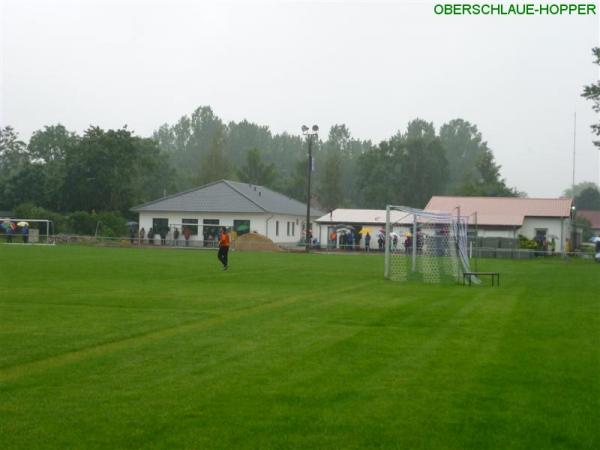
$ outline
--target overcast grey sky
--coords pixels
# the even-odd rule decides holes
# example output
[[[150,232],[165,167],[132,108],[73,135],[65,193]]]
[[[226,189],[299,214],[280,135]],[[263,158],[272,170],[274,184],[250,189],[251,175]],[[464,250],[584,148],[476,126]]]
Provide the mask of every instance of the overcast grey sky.
[[[581,95],[583,86],[599,79],[598,67],[592,64],[591,48],[599,45],[599,16],[468,17],[434,15],[432,1],[400,1],[248,1],[244,2],[127,0],[2,0],[0,31],[0,125],[12,125],[26,140],[35,129],[58,122],[79,133],[91,124],[107,128],[125,125],[146,136],[164,122],[172,123],[201,105],[209,105],[225,121],[246,119],[269,126],[273,132],[299,132],[300,125],[317,123],[325,131],[334,123],[347,123],[353,136],[378,142],[405,128],[409,120],[419,117],[434,122],[437,127],[458,116],[477,124],[493,151],[509,184],[534,196],[556,196],[572,183],[573,115],[577,111],[577,152],[576,181],[599,181],[599,152],[593,145],[589,125],[598,119]]]

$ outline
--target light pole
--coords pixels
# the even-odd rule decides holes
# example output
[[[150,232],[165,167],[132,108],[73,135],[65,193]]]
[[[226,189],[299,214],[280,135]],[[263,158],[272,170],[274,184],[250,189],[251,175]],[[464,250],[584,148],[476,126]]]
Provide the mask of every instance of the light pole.
[[[310,231],[310,210],[311,188],[312,157],[312,148],[313,138],[318,138],[318,132],[319,128],[317,125],[313,125],[311,130],[305,125],[301,127],[303,135],[307,136],[308,146],[308,154],[307,177],[307,209],[305,231],[305,242],[306,246],[305,248],[306,252],[310,252],[310,245],[312,234]]]

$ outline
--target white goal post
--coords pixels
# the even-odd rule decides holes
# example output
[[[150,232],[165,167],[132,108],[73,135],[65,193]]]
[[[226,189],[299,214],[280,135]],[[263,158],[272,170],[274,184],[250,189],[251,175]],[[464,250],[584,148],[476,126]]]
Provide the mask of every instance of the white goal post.
[[[0,217],[0,243],[15,244],[53,245],[55,240],[53,239],[54,229],[53,221],[44,219],[34,219],[4,218]]]
[[[385,265],[384,274],[387,279],[399,281],[414,280],[431,283],[459,282],[464,272],[470,272],[467,244],[468,217],[460,215],[460,209],[456,208],[456,214],[426,211],[409,207],[388,205],[386,209],[385,252]]]

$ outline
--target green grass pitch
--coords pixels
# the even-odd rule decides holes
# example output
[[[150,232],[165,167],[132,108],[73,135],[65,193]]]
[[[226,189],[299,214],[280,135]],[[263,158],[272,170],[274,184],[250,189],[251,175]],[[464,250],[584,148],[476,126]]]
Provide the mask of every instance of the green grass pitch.
[[[1,245],[0,252],[0,449],[135,449],[286,448],[361,449],[373,448],[444,449],[600,449],[600,265],[589,261],[563,261],[557,258],[526,261],[482,260],[479,269],[502,272],[501,288],[428,285],[384,281],[382,256],[231,253],[231,271],[221,272],[214,252],[150,249],[95,248],[79,246],[31,247]]]

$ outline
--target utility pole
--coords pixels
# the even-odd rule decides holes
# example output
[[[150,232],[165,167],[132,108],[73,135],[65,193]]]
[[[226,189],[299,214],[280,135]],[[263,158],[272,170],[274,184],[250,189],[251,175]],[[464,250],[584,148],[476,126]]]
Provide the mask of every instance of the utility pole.
[[[307,207],[305,231],[305,245],[306,243],[305,251],[309,253],[312,235],[310,227],[310,212],[311,190],[312,155],[312,150],[313,138],[318,138],[318,133],[319,127],[316,125],[312,125],[312,132],[307,126],[303,125],[302,130],[303,134],[307,136],[308,144],[308,153],[307,176]]]

